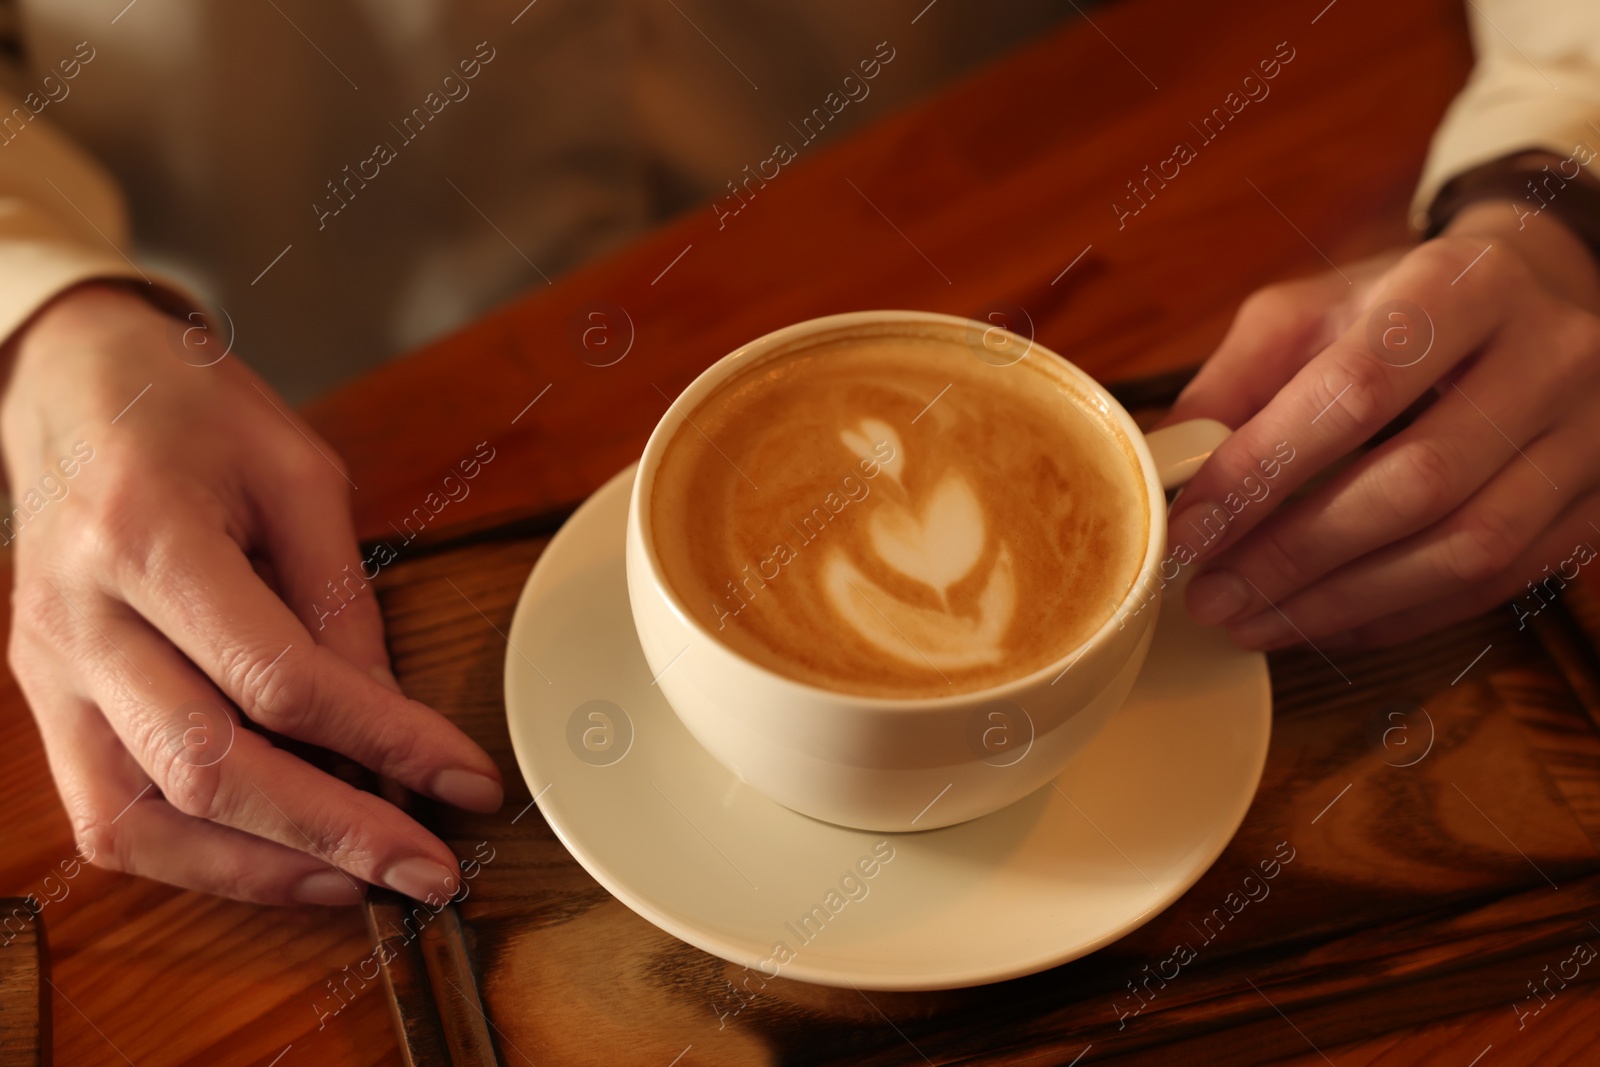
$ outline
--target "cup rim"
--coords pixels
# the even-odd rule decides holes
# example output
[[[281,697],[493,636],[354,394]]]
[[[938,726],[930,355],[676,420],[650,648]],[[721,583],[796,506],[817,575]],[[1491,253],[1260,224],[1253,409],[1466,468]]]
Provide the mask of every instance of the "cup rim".
[[[930,711],[1006,700],[1035,689],[1040,682],[1059,675],[1103,644],[1114,630],[1121,629],[1153,577],[1165,546],[1165,495],[1144,433],[1123,406],[1093,377],[1039,341],[973,319],[937,312],[886,309],[840,313],[812,318],[770,331],[732,350],[705,368],[673,399],[647,439],[630,493],[629,527],[636,531],[651,585],[673,613],[694,634],[772,683],[815,701],[878,711]],[[750,365],[746,360],[781,350],[789,344],[830,330],[891,323],[909,325],[922,323],[999,331],[1028,346],[1024,359],[1037,351],[1083,390],[1120,429],[1144,477],[1149,518],[1144,558],[1128,590],[1115,609],[1089,637],[1037,670],[987,687],[940,696],[881,697],[836,690],[793,679],[749,657],[718,638],[688,611],[667,579],[652,539],[649,498],[662,453],[692,408],[736,372]],[[681,416],[668,427],[669,417],[676,411]]]

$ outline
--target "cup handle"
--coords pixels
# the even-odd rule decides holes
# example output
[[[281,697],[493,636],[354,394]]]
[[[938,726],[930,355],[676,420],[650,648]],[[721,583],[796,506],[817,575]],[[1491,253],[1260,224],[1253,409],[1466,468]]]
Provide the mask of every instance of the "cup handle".
[[[1190,480],[1212,453],[1233,432],[1227,426],[1213,419],[1200,418],[1185,421],[1156,430],[1146,435],[1146,442],[1155,461],[1159,479],[1164,489],[1172,489],[1183,485]]]

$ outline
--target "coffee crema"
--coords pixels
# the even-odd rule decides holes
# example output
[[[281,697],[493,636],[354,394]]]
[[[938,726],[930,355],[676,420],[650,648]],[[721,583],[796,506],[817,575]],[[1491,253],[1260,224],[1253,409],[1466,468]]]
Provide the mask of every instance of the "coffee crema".
[[[721,641],[750,660],[797,681],[856,695],[917,698],[972,692],[1038,671],[1084,642],[1108,619],[1130,590],[1146,552],[1150,520],[1142,473],[1121,429],[1042,352],[1002,368],[978,359],[957,328],[882,326],[816,337],[737,372],[686,414],[662,453],[649,503],[651,536],[666,580],[690,613]]]

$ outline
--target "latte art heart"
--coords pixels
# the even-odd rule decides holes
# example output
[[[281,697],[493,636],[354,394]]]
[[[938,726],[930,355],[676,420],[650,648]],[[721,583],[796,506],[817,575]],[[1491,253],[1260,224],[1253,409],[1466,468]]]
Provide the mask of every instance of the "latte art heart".
[[[754,662],[800,682],[863,695],[916,697],[973,691],[1041,670],[1086,640],[1127,596],[1146,550],[1150,518],[1137,463],[1119,428],[1039,358],[998,369],[974,357],[955,334],[905,333],[887,325],[809,341],[731,376],[695,406],[662,453],[650,500],[651,535],[669,586],[711,637]]]
[[[931,609],[902,601],[857,570],[842,553],[832,553],[825,564],[825,583],[830,602],[856,633],[886,655],[915,666],[926,666],[939,672],[954,671],[997,663],[1003,658],[1005,636],[1014,609],[1015,587],[1010,555],[1002,547],[978,600],[976,617],[957,615],[943,608]]]
[[[883,500],[868,515],[869,544],[877,559],[904,577],[926,584],[938,595],[939,607],[931,609],[901,600],[859,571],[839,549],[831,550],[825,565],[825,591],[835,611],[854,631],[885,654],[906,662],[922,662],[940,672],[994,663],[1002,659],[1004,638],[1014,610],[1015,590],[1010,554],[1002,545],[978,600],[976,617],[952,613],[947,594],[950,587],[968,575],[982,558],[988,536],[981,504],[968,480],[959,473],[947,473],[919,507],[896,500]],[[888,423],[868,419],[863,426],[883,440],[901,440]],[[840,436],[856,451],[862,438],[847,431]],[[907,462],[903,454],[895,456],[896,466]]]
[[[946,475],[918,511],[894,500],[878,504],[869,515],[870,544],[879,559],[898,572],[932,587],[944,602],[947,588],[968,574],[982,554],[986,539],[985,525],[978,498],[962,475]]]

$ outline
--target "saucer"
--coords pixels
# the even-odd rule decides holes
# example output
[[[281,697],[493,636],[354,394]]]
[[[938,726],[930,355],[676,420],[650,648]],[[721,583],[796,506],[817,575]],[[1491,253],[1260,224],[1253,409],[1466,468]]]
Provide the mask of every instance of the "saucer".
[[[1087,954],[1138,928],[1196,883],[1238,829],[1260,781],[1270,736],[1271,700],[1265,656],[1236,649],[1221,630],[1194,625],[1169,589],[1147,660],[1127,702],[1052,784],[999,812],[956,826],[911,833],[877,833],[830,825],[781,807],[739,780],[699,747],[656,688],[633,629],[624,570],[625,523],[634,467],[612,478],[573,514],[540,557],[521,594],[510,633],[504,678],[508,725],[518,763],[546,821],[573,856],[600,884],[652,924],[709,953],[774,977],[875,990],[926,990],[978,985],[1038,972]]]

